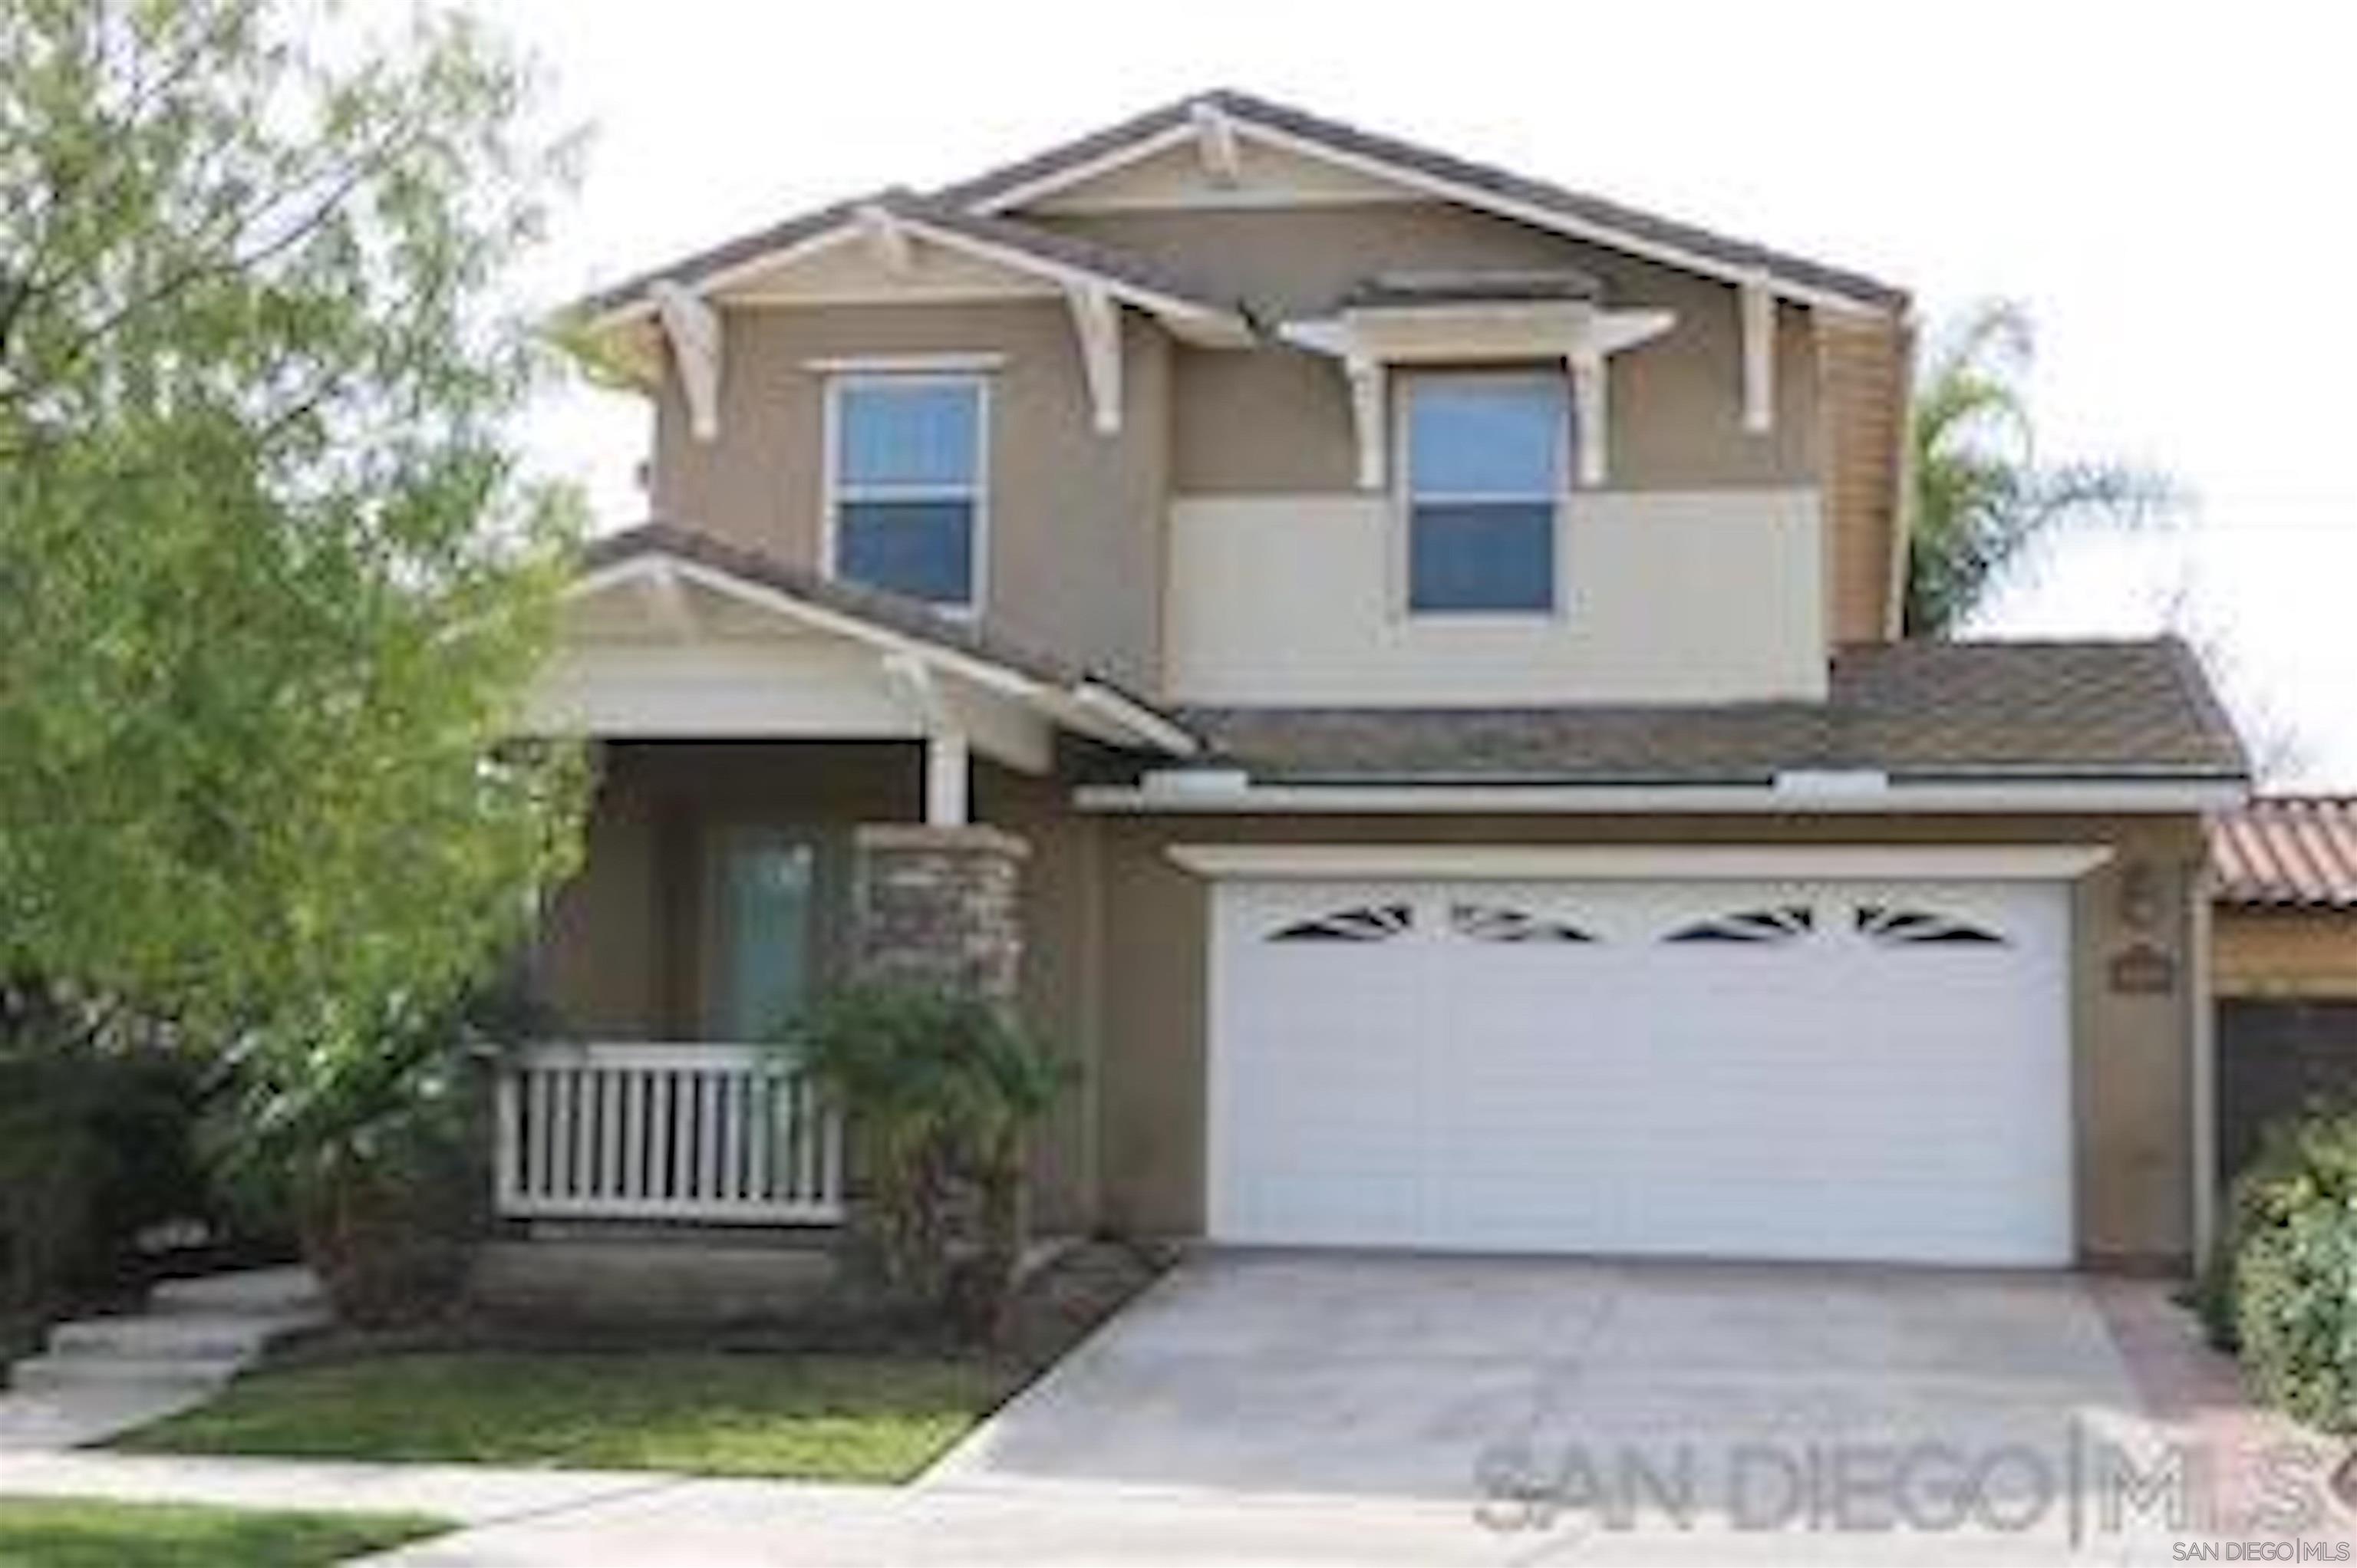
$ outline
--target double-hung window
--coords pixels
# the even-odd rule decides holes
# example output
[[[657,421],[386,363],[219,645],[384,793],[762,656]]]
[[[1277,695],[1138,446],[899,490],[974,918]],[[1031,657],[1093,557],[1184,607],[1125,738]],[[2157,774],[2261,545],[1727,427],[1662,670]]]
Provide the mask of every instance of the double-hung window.
[[[1556,609],[1558,519],[1570,437],[1566,381],[1557,374],[1431,374],[1415,375],[1406,380],[1406,608],[1419,614],[1545,614]]]
[[[832,419],[832,571],[841,578],[955,609],[973,609],[980,604],[985,489],[985,382],[976,376],[846,375],[830,383]]]

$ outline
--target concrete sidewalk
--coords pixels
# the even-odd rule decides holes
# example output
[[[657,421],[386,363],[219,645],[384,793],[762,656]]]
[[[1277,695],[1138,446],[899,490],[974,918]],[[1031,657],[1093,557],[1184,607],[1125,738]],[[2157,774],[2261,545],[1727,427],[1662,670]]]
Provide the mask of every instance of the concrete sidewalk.
[[[418,1512],[472,1526],[632,1498],[688,1485],[690,1477],[662,1472],[572,1470],[448,1464],[401,1464],[72,1451],[69,1452],[0,1454],[0,1494],[74,1497],[309,1510]]]
[[[1465,1504],[1058,1484],[972,1486],[936,1479],[909,1488],[690,1477],[662,1473],[66,1453],[0,1455],[0,1492],[297,1509],[417,1512],[452,1520],[461,1530],[371,1560],[385,1568],[866,1568],[942,1565],[1137,1568],[1164,1564],[1352,1564],[1480,1568],[1539,1561],[1669,1565],[1911,1563],[1932,1567],[2168,1561],[2157,1541],[2110,1541],[2092,1559],[2052,1532],[2025,1536],[1844,1537],[1807,1532],[1731,1534],[1722,1530],[1609,1535],[1569,1522],[1545,1531],[1492,1530]]]

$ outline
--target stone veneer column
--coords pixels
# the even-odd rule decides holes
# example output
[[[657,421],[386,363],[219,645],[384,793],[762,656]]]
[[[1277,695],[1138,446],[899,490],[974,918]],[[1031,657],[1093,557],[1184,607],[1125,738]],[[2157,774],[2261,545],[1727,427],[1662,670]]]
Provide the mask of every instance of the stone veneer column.
[[[914,982],[974,993],[1011,1005],[1016,999],[1022,947],[1018,897],[1020,864],[1028,852],[1025,840],[992,827],[866,823],[856,830],[854,967],[863,979]]]

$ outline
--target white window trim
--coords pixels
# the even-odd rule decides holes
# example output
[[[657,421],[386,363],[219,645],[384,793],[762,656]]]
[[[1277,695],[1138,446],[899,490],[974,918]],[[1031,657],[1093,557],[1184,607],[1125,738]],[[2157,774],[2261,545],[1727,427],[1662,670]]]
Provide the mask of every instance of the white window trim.
[[[1393,608],[1396,619],[1417,624],[1511,625],[1555,623],[1568,618],[1573,599],[1568,521],[1575,496],[1570,472],[1576,456],[1572,390],[1568,375],[1558,367],[1491,369],[1401,368],[1391,374],[1393,448],[1398,454],[1393,494]],[[1415,608],[1413,595],[1413,524],[1417,501],[1524,502],[1540,498],[1439,493],[1420,497],[1415,489],[1412,433],[1413,397],[1419,381],[1549,384],[1560,389],[1565,414],[1556,425],[1556,491],[1549,499],[1554,507],[1551,560],[1554,573],[1550,605],[1543,609]]]
[[[991,403],[990,377],[978,369],[908,371],[866,369],[829,373],[825,381],[823,421],[823,487],[821,518],[821,557],[825,576],[840,582],[837,556],[840,504],[864,497],[847,494],[839,472],[842,396],[847,388],[879,385],[896,387],[952,386],[973,388],[976,399],[974,476],[971,487],[895,487],[890,499],[972,499],[970,595],[964,603],[925,601],[936,613],[960,619],[979,617],[986,604],[989,585]]]

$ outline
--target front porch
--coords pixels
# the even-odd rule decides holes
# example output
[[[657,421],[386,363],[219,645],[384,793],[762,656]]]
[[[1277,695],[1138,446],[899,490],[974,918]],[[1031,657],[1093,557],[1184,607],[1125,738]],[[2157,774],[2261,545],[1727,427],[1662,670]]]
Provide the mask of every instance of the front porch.
[[[539,1233],[640,1235],[650,1227],[694,1228],[723,1245],[757,1230],[813,1233],[843,1221],[849,1182],[843,1125],[778,1036],[796,1011],[828,987],[859,977],[904,976],[1017,1000],[1019,983],[1018,837],[987,825],[920,822],[927,748],[885,742],[605,742],[584,868],[544,912],[532,985],[548,1030],[506,1055],[495,1088],[495,1213]],[[987,763],[975,768],[994,800],[1023,786]]]
[[[494,1194],[500,1217],[533,1227],[723,1228],[732,1234],[838,1225],[857,1172],[845,1170],[845,1132],[776,1040],[785,1023],[825,988],[856,979],[907,978],[979,993],[1028,1011],[1019,870],[1034,838],[1067,831],[1068,801],[1055,766],[1064,742],[1180,755],[1192,745],[1183,732],[1102,682],[918,606],[814,577],[769,556],[653,525],[599,543],[567,601],[559,647],[532,694],[533,728],[592,736],[599,775],[582,870],[545,909],[533,963],[533,990],[552,1023],[544,1037],[512,1052],[497,1086]]]

